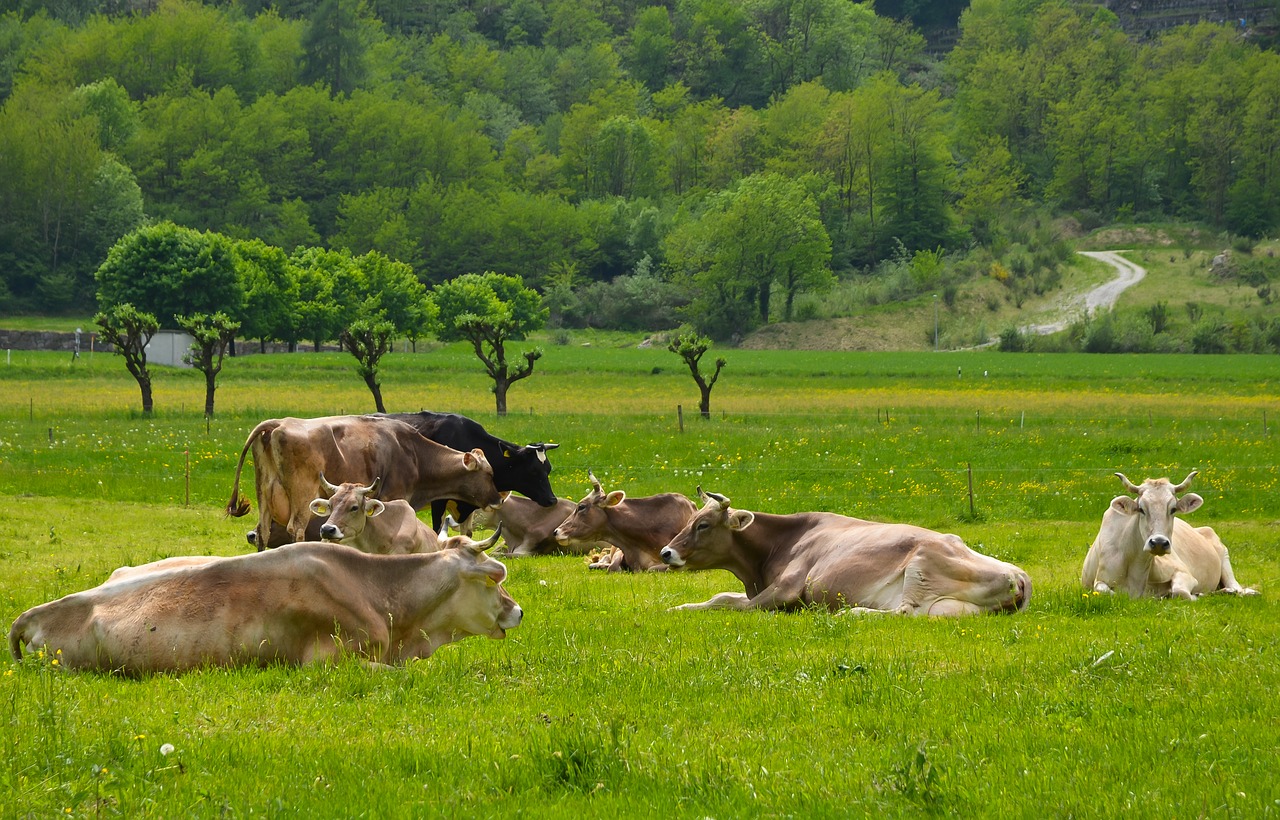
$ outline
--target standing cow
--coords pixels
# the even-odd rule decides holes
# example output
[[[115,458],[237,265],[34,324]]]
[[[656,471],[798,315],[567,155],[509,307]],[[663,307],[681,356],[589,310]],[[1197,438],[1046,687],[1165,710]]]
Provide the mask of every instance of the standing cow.
[[[478,422],[461,415],[422,411],[414,413],[390,414],[386,417],[407,423],[428,439],[460,451],[481,450],[493,468],[495,485],[500,492],[512,491],[520,493],[544,507],[554,506],[558,501],[549,481],[552,466],[546,453],[560,445],[549,443],[533,443],[522,446],[501,439],[488,433]],[[437,531],[441,528],[448,500],[453,500],[458,509],[458,520],[464,522],[478,506],[463,498],[437,499],[431,503],[432,525]]]
[[[1030,577],[1016,566],[973,551],[959,537],[909,525],[877,523],[824,512],[777,515],[731,509],[728,497],[697,490],[705,504],[660,553],[669,566],[687,569],[727,569],[743,583],[746,593],[721,593],[704,602],[684,605],[677,609],[757,609],[780,610],[816,605],[835,610],[848,607],[857,612],[886,612],[915,615],[956,615],[1024,610],[1031,595]]]
[[[461,499],[478,507],[496,506],[503,499],[494,485],[494,470],[482,451],[459,452],[422,436],[414,427],[386,416],[330,416],[311,419],[288,418],[264,420],[249,434],[238,463],[227,513],[235,517],[247,514],[250,505],[239,493],[240,477],[246,454],[253,452],[257,501],[259,506],[258,524],[247,539],[260,550],[287,542],[319,539],[319,522],[312,520],[309,503],[321,494],[320,473],[332,481],[368,483],[381,476],[383,498],[406,500],[416,511],[439,499]]]
[[[1176,513],[1191,513],[1203,504],[1203,498],[1194,492],[1182,495],[1199,471],[1192,471],[1180,484],[1172,485],[1167,478],[1147,479],[1140,485],[1135,485],[1121,473],[1114,473],[1134,497],[1120,496],[1113,499],[1104,515],[1099,532],[1085,557],[1081,581],[1085,590],[1106,593],[1121,591],[1132,597],[1175,597],[1190,599],[1213,591],[1249,595],[1256,594],[1255,590],[1242,587],[1234,577],[1227,550],[1211,527],[1195,528],[1176,517]]]

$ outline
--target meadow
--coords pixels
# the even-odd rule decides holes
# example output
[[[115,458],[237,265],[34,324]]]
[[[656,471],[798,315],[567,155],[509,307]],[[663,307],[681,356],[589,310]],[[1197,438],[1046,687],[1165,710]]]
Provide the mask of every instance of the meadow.
[[[697,389],[676,356],[613,334],[545,347],[536,375],[511,389],[511,415],[496,419],[486,379],[465,347],[426,345],[387,359],[382,386],[389,409],[465,412],[508,440],[559,442],[552,481],[561,496],[584,496],[587,470],[631,496],[703,488],[728,495],[736,507],[776,513],[818,509],[957,532],[973,547],[1024,567],[1035,583],[1027,612],[956,620],[762,613],[668,612],[669,607],[740,587],[726,572],[604,576],[570,555],[508,560],[508,588],[527,614],[504,642],[470,638],[407,668],[371,674],[354,662],[308,669],[218,670],[137,680],[59,673],[52,659],[36,657],[0,670],[0,816],[680,816],[1155,816],[1280,814],[1273,756],[1280,743],[1280,611],[1274,591],[1280,578],[1276,359],[1250,356],[1128,356],[720,351],[730,362],[712,397],[712,418],[696,417]],[[213,419],[203,418],[203,377],[190,371],[158,369],[155,416],[141,416],[136,385],[117,358],[14,351],[0,375],[0,623],[41,602],[100,583],[113,568],[180,554],[243,554],[250,520],[223,516],[244,436],[261,418],[367,412],[373,403],[345,354],[248,355],[227,362]],[[1260,597],[1137,602],[1081,592],[1078,569],[1107,503],[1122,490],[1113,472],[1180,479],[1194,468],[1205,505],[1188,520],[1214,526],[1230,548],[1237,577]]]

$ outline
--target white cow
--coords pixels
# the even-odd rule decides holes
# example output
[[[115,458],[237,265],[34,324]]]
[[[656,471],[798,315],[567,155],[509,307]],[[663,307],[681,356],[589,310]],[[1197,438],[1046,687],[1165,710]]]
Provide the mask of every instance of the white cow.
[[[418,518],[412,506],[401,498],[383,502],[375,497],[380,479],[367,486],[352,482],[334,485],[320,473],[321,487],[330,494],[328,498],[316,498],[309,504],[313,515],[327,518],[319,530],[323,540],[347,545],[365,552],[381,554],[411,554],[437,551],[447,534],[439,535]]]
[[[1082,573],[1083,589],[1104,593],[1120,591],[1132,597],[1178,597],[1189,600],[1213,591],[1249,595],[1258,594],[1253,589],[1241,587],[1234,576],[1226,548],[1211,527],[1195,528],[1175,517],[1177,513],[1190,513],[1204,504],[1201,496],[1192,492],[1179,497],[1198,473],[1193,470],[1181,484],[1172,485],[1167,478],[1149,479],[1136,486],[1120,472],[1115,474],[1134,497],[1120,496],[1113,499],[1104,515],[1099,532],[1085,558]]]

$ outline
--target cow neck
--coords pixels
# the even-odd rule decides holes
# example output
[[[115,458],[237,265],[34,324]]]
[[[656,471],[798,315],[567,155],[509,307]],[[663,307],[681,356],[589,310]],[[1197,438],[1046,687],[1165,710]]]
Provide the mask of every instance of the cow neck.
[[[370,589],[370,599],[380,602],[378,616],[390,618],[392,647],[416,640],[424,615],[428,618],[444,603],[458,586],[459,578],[457,573],[452,571],[451,551],[446,550],[433,553],[392,556],[376,556],[364,574]]]
[[[1122,582],[1125,586],[1125,591],[1133,598],[1141,597],[1145,592],[1149,576],[1155,562],[1155,557],[1144,549],[1146,538],[1140,525],[1140,515],[1124,515],[1119,536],[1113,543],[1123,545],[1124,567],[1125,573]]]
[[[613,507],[605,508],[607,531],[599,540],[617,544],[618,538],[643,549],[655,549],[663,547],[682,529],[685,522],[681,521],[676,525],[654,526],[649,523],[656,517],[660,522],[664,518],[661,514],[663,497],[651,497],[632,500],[628,499]]]
[[[735,550],[732,557],[737,558],[737,565],[724,566],[744,584],[749,597],[755,597],[765,588],[777,581],[791,562],[795,545],[801,533],[812,526],[812,516],[806,513],[783,515],[756,512],[752,524],[744,529],[733,533]]]

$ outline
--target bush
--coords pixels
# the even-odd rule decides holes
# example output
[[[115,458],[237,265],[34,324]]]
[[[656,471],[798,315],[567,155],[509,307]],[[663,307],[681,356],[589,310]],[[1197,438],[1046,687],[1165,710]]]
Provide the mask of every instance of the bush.
[[[1004,329],[1000,334],[998,347],[1001,352],[1025,352],[1028,348],[1028,338],[1018,328],[1014,327]]]
[[[1193,330],[1191,342],[1192,352],[1206,354],[1223,353],[1227,352],[1227,345],[1225,335],[1225,328],[1221,321],[1211,318],[1202,320],[1196,324]]]

